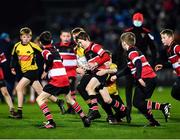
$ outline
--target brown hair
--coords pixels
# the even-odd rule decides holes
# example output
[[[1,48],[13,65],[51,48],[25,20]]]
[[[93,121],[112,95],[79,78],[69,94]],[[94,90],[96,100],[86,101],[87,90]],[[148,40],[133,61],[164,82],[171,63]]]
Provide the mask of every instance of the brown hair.
[[[135,45],[136,41],[136,37],[134,33],[130,32],[125,32],[127,33],[123,33],[120,37],[121,43],[123,41],[127,43],[127,45],[131,46]]]
[[[174,37],[174,33],[173,30],[169,29],[165,29],[161,31],[160,34],[162,35],[166,34],[168,36]]]
[[[80,27],[78,27],[74,28],[71,32],[71,34],[76,34],[80,32],[80,31],[84,31],[84,29]]]
[[[76,41],[79,39],[86,40],[90,40],[90,38],[88,34],[84,31],[80,31],[77,35],[76,37]]]

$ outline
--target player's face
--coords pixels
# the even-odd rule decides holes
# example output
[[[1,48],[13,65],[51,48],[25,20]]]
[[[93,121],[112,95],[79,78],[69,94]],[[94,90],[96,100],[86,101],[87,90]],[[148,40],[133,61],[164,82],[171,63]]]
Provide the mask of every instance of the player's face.
[[[62,34],[61,32],[60,38],[63,43],[67,43],[71,41],[71,34],[68,32],[63,32]]]
[[[124,50],[127,50],[126,45],[127,44],[123,41],[121,41],[122,46]]]
[[[86,49],[86,41],[81,39],[76,40],[79,42],[77,42],[79,46],[84,47],[82,48]]]
[[[166,34],[161,34],[161,40],[164,46],[169,46],[171,44],[172,38],[173,37],[171,37]]]
[[[32,36],[28,34],[24,34],[20,36],[20,37],[22,44],[26,45],[27,44],[31,41],[32,37]]]

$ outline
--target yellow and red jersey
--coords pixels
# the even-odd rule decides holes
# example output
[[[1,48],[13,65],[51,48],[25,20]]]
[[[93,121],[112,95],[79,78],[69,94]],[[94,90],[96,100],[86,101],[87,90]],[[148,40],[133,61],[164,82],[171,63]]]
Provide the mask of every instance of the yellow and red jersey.
[[[110,95],[115,94],[113,95],[118,95],[118,90],[116,82],[112,82],[106,81],[109,83],[107,84],[108,86],[107,85],[108,91]],[[110,64],[110,69],[117,69],[117,65],[113,63]]]
[[[35,56],[39,51],[41,54],[42,50],[39,46],[32,42],[30,42],[26,45],[24,45],[20,42],[19,42],[15,44],[13,49],[12,52],[12,56],[15,56],[16,54],[18,61],[19,65],[21,69],[22,73],[24,73],[30,70],[34,70],[38,69],[38,68],[37,64],[35,60]]]

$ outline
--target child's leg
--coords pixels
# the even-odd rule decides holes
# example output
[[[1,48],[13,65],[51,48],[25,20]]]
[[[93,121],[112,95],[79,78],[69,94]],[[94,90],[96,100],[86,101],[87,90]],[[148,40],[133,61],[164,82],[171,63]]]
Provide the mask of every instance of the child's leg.
[[[118,113],[119,113],[119,117],[122,118],[126,116],[126,109],[125,105],[121,103],[115,99],[111,98],[108,92],[107,87],[102,88],[104,89],[99,90],[100,93],[104,101],[105,102],[111,105],[112,108]]]
[[[33,82],[32,86],[33,88],[37,93],[39,95],[42,93],[43,89],[43,88],[39,81],[37,80]],[[58,98],[52,95],[53,96],[49,96],[49,98],[52,102],[56,102]],[[47,97],[47,99],[48,99],[48,98]]]
[[[31,86],[30,88],[30,97],[29,101],[30,103],[34,103],[36,98],[35,95],[36,94],[33,88]]]
[[[70,93],[73,99],[76,100],[76,92],[75,87],[76,77],[69,77],[70,86],[70,90],[71,92]],[[67,103],[67,108],[68,108],[66,112],[67,113],[71,114],[75,114],[74,110],[71,106],[71,105]]]
[[[1,87],[1,90],[0,88],[2,95],[3,95],[5,99],[7,104],[8,104],[9,108],[10,111],[14,111],[14,106],[11,98],[6,87]]]
[[[146,81],[145,80],[146,84],[146,88],[145,86],[144,90],[146,94],[145,94],[146,96],[146,100],[147,98],[148,100],[144,102],[146,102],[146,106],[148,110],[161,110],[165,118],[166,123],[167,121],[167,120],[170,115],[170,109],[171,105],[168,103],[164,103],[162,104],[158,102],[153,102],[150,100],[148,99],[150,98],[151,98],[152,95],[156,86],[156,79],[154,78],[152,79],[145,79]]]
[[[48,105],[47,107],[46,101],[51,95],[50,94],[43,91],[42,92],[36,99],[37,102],[45,117],[47,121],[47,123],[42,127],[47,128],[55,128],[56,126],[55,122],[53,121],[53,117],[49,110]]]
[[[65,110],[64,107],[64,103],[62,103],[62,101],[55,96],[53,95],[52,94],[49,98],[52,102],[56,103],[60,108],[61,111],[64,115]],[[37,92],[38,95],[42,93],[43,89],[42,86],[38,80],[34,81],[32,85],[33,89]]]
[[[19,114],[17,118],[22,118],[22,112],[23,104],[24,90],[26,86],[30,83],[30,80],[24,77],[18,82],[18,83],[16,87],[17,96],[18,100],[18,112],[17,113]]]
[[[69,103],[75,111],[77,113],[78,113],[83,122],[85,127],[89,127],[91,123],[91,122],[85,115],[81,107],[78,103],[78,102],[75,101],[72,97],[70,93],[70,92],[64,97],[66,97],[67,103]]]
[[[89,82],[86,87],[86,90],[88,94],[91,101],[91,108],[93,111],[98,110],[98,107],[96,93],[95,88],[99,86],[100,84],[100,83],[97,78],[93,77]]]
[[[79,114],[82,119],[85,115],[80,106],[72,97],[70,93],[70,92],[65,96],[67,101],[72,107],[75,111],[75,112]]]
[[[89,108],[89,113],[91,110],[91,101],[89,96],[85,88],[86,88],[87,85],[91,78],[90,75],[84,75],[81,79],[80,83],[78,84],[77,89],[79,93],[84,100],[88,106]]]
[[[154,119],[151,109],[147,109],[147,102],[145,101],[146,97],[146,93],[143,92],[143,88],[139,86],[138,85],[135,89],[135,91],[133,101],[133,105],[137,108],[138,108],[139,111],[149,120],[150,124],[151,125],[155,126],[159,126],[160,124]]]

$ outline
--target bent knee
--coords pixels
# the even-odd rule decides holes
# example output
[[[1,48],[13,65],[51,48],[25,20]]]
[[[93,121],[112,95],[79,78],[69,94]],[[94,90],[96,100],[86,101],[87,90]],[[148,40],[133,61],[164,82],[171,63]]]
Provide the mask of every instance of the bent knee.
[[[19,91],[22,92],[23,90],[24,89],[20,86],[16,86],[16,88],[15,88],[18,93]]]
[[[103,98],[104,102],[108,104],[109,104],[113,101],[111,100],[113,99],[107,97]]]
[[[3,94],[4,97],[10,96],[8,92],[6,91],[1,93]]]

